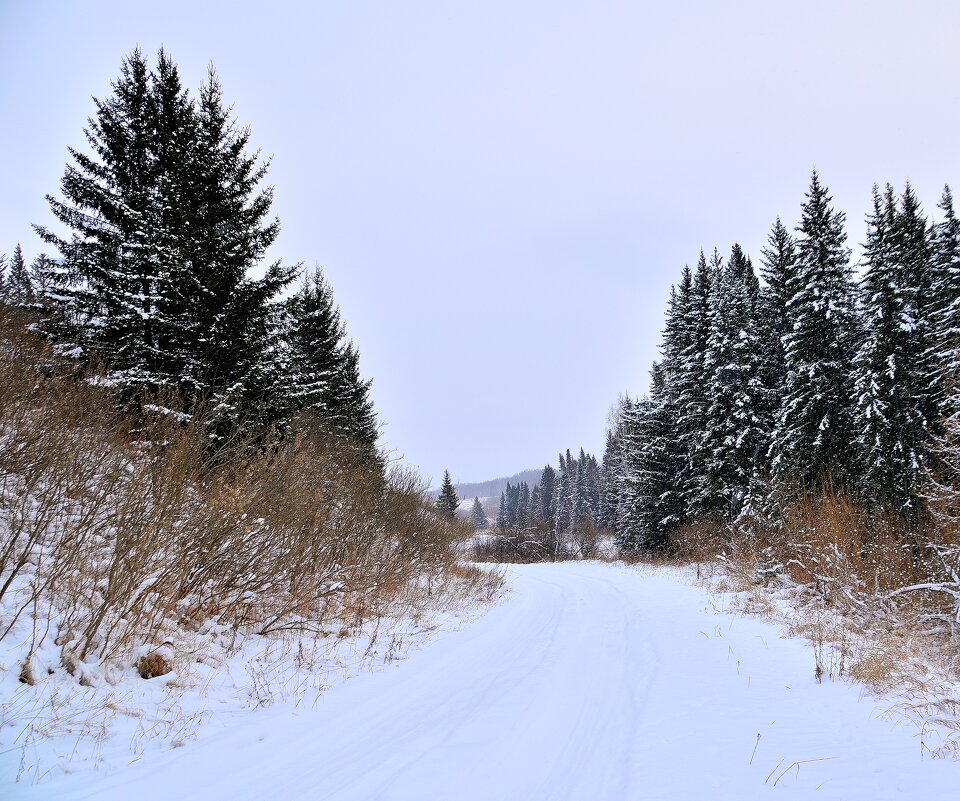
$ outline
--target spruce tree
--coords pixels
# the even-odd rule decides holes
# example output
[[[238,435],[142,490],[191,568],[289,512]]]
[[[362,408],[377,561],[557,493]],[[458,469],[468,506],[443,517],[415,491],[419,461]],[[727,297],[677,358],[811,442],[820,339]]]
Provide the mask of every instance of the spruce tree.
[[[459,500],[454,486],[451,479],[449,472],[445,470],[442,485],[436,503],[436,507],[443,516],[450,519],[454,519],[459,505]]]
[[[636,487],[633,480],[635,475],[631,462],[636,457],[638,443],[633,435],[639,425],[639,402],[634,400],[628,395],[623,395],[620,400],[617,414],[619,455],[616,462],[617,474],[615,481],[617,487],[616,508],[614,515],[614,535],[618,546],[632,538],[628,532],[632,527],[631,515],[636,495]]]
[[[506,491],[502,491],[501,493],[496,522],[496,527],[501,533],[505,533],[507,526],[507,508]]]
[[[939,424],[931,391],[930,356],[932,341],[931,273],[925,222],[911,188],[907,184],[898,210],[892,187],[887,185],[883,198],[874,186],[873,212],[868,219],[868,234],[864,249],[864,275],[861,285],[865,337],[856,361],[856,425],[860,463],[857,473],[860,490],[866,499],[888,505],[909,518],[917,517],[924,473],[928,464],[933,434]]]
[[[339,352],[345,333],[339,310],[334,303],[332,292],[321,272],[317,270],[304,275],[300,289],[289,301],[291,324],[289,335],[292,348],[297,385],[293,397],[299,409],[323,417],[333,415],[331,392],[333,377],[339,366]]]
[[[378,433],[376,419],[369,393],[371,383],[362,379],[359,372],[359,353],[346,336],[339,309],[335,305],[331,289],[319,270],[306,275],[299,291],[289,302],[291,325],[289,336],[291,345],[295,386],[294,392],[295,406],[305,414],[307,425],[358,446],[365,453],[374,455]]]
[[[758,318],[759,284],[751,263],[738,245],[734,245],[729,262],[718,278],[710,312],[710,330],[704,368],[708,377],[709,401],[699,445],[704,463],[704,470],[697,492],[692,500],[691,514],[699,519],[710,518],[721,520],[733,519],[743,510],[756,479],[762,469],[761,458],[767,444],[769,421],[763,418],[767,400],[763,383],[762,344]]]
[[[852,362],[857,340],[857,326],[843,213],[832,209],[830,196],[814,170],[802,210],[802,219],[798,229],[796,270],[787,287],[787,308],[791,323],[784,340],[785,376],[773,443],[773,466],[778,483],[792,490],[817,491],[831,481],[844,482],[849,476],[854,439],[851,422]]]
[[[902,334],[904,299],[895,251],[896,221],[892,186],[888,184],[883,198],[875,185],[873,191],[873,212],[868,218],[867,240],[864,245],[864,275],[861,285],[865,338],[856,359],[855,418],[860,466],[858,481],[863,495],[891,501],[899,508],[910,499],[909,487],[916,477],[905,475],[913,458],[913,452],[904,452],[898,426],[909,409],[902,392],[905,375],[905,343]]]
[[[931,241],[932,296],[935,300],[933,312],[933,331],[929,360],[932,372],[932,388],[941,405],[942,416],[950,418],[960,412],[960,369],[960,220],[955,213],[951,189],[946,185],[939,203],[943,218],[934,226]]]
[[[127,398],[171,388],[180,396],[184,411],[206,408],[212,437],[228,437],[240,425],[266,430],[285,421],[274,418],[289,412],[284,374],[286,356],[277,345],[285,323],[276,298],[298,269],[271,264],[259,280],[249,276],[277,235],[278,222],[266,220],[273,194],[256,189],[267,168],[246,151],[249,133],[237,130],[223,105],[216,79],[212,72],[196,103],[184,91],[173,60],[161,49],[153,71],[138,50],[125,59],[110,97],[95,101],[96,112],[85,131],[92,155],[73,150],[61,184],[62,200],[47,196],[53,215],[72,235],[65,239],[43,226],[35,227],[44,240],[56,246],[65,261],[58,288],[46,295],[57,302],[53,335],[64,344],[77,344],[74,352],[97,356],[108,364],[108,378]]]
[[[774,319],[783,321],[787,320],[789,295],[791,282],[795,280],[796,258],[796,249],[794,239],[778,216],[768,237],[767,244],[761,251],[761,273],[766,283],[771,315]]]
[[[572,512],[572,522],[574,526],[582,522],[592,521],[592,514],[590,492],[590,463],[582,447],[574,469],[573,486],[573,496],[571,504]]]
[[[541,477],[539,482],[541,507],[540,519],[549,523],[552,525],[555,514],[555,487],[556,473],[551,465],[546,465],[541,473]]]
[[[604,455],[600,471],[600,498],[597,525],[602,529],[614,530],[617,526],[617,500],[620,492],[621,460],[621,448],[622,428],[619,420],[615,430],[608,430],[606,438]]]
[[[936,339],[936,322],[938,302],[934,292],[938,272],[934,265],[929,226],[912,186],[907,182],[901,197],[895,220],[895,244],[904,304],[903,333],[909,354],[907,358],[910,372],[907,390],[911,403],[920,415],[922,430],[915,430],[909,436],[924,452],[928,435],[936,432],[939,428],[941,413],[935,386],[931,386],[936,365],[930,354]]]
[[[332,387],[335,405],[340,411],[341,429],[346,437],[368,452],[374,452],[378,436],[378,425],[370,393],[372,380],[364,380],[360,374],[359,363],[359,352],[351,341],[347,341],[342,347],[340,368],[335,375]]]
[[[625,552],[659,552],[668,546],[670,534],[684,514],[684,499],[677,485],[683,454],[678,452],[674,417],[668,412],[667,391],[661,366],[654,364],[650,395],[637,403],[626,405],[623,412],[624,430],[623,485],[622,508],[618,513],[619,525],[615,538],[618,547]]]
[[[563,452],[559,456],[559,468],[557,472],[555,487],[554,522],[554,529],[558,537],[568,532],[572,523],[572,510],[571,505],[573,485],[573,461],[568,450],[565,458]]]
[[[526,515],[529,525],[537,527],[544,521],[542,503],[542,492],[539,484],[535,484],[530,491],[528,505]]]
[[[601,495],[601,475],[600,466],[595,456],[591,453],[588,457],[587,482],[587,494],[590,512],[590,521],[594,526],[598,525],[598,519],[600,515]]]
[[[932,481],[938,512],[945,512],[950,520],[956,519],[960,479],[960,221],[955,213],[952,195],[949,186],[945,186],[939,205],[943,216],[933,227],[931,234],[931,266],[934,298],[932,342],[928,360],[931,370],[931,389],[941,413],[941,425],[937,432],[934,448],[936,459],[929,476]]]
[[[767,244],[761,251],[761,273],[766,285],[761,289],[758,313],[758,330],[762,352],[761,368],[763,385],[768,391],[768,407],[764,411],[765,416],[771,419],[776,412],[776,401],[784,379],[785,367],[784,351],[787,332],[792,327],[788,304],[788,289],[795,280],[796,258],[795,241],[778,216],[768,237]]]
[[[225,103],[218,78],[212,66],[192,108],[194,160],[184,204],[184,226],[178,238],[184,268],[177,285],[189,287],[186,316],[189,329],[196,333],[185,359],[198,386],[211,388],[220,408],[230,409],[234,406],[231,388],[241,387],[240,404],[253,402],[281,413],[295,405],[277,396],[293,387],[288,381],[277,380],[279,365],[270,362],[277,353],[273,341],[284,332],[276,327],[282,315],[277,303],[278,295],[295,279],[299,266],[286,267],[276,261],[261,267],[267,249],[279,234],[279,220],[270,217],[273,195],[272,187],[260,187],[270,162],[260,162],[258,152],[249,152],[250,130],[238,127]],[[263,270],[263,278],[250,277],[255,267]]]
[[[529,511],[531,494],[529,486],[526,482],[521,482],[516,489],[515,513],[516,517],[516,529],[518,533],[526,531],[530,525]]]
[[[488,526],[488,522],[487,517],[481,504],[478,497],[475,497],[471,512],[472,521],[476,529],[486,529]]]
[[[711,298],[715,294],[721,263],[716,250],[709,265],[702,251],[688,292],[682,284],[675,300],[675,310],[669,310],[664,340],[669,352],[665,357],[659,381],[662,386],[662,401],[676,404],[677,435],[685,454],[685,463],[678,477],[687,507],[696,504],[705,476],[705,456],[701,444],[708,404],[708,374],[705,360],[708,349],[710,332]],[[670,343],[675,341],[680,349],[674,353]]]
[[[74,282],[63,288],[63,317],[71,320],[78,343],[111,363],[110,381],[126,392],[146,387],[158,388],[185,371],[174,344],[179,322],[171,313],[179,296],[174,274],[179,260],[176,244],[182,198],[177,195],[179,173],[185,169],[190,149],[191,117],[186,93],[181,89],[175,67],[161,51],[157,73],[151,73],[139,50],[123,61],[111,98],[95,101],[98,111],[84,132],[93,153],[92,157],[70,148],[74,164],[68,165],[60,185],[64,200],[47,197],[56,220],[74,233],[66,240],[41,226],[36,227],[41,237],[61,252]]]
[[[10,263],[6,281],[5,292],[7,302],[14,306],[27,307],[31,305],[35,299],[33,286],[28,268],[25,262],[20,244],[18,243],[15,248]]]
[[[684,267],[680,283],[672,289],[663,334],[662,361],[655,364],[651,372],[651,389],[648,397],[638,402],[624,398],[618,416],[618,455],[615,462],[617,472],[613,479],[617,494],[616,508],[611,510],[617,542],[624,550],[647,550],[665,548],[671,532],[689,520],[689,496],[697,486],[703,467],[697,452],[705,414],[704,359],[705,336],[709,335],[708,315],[711,277],[719,260],[715,255],[713,271],[701,253],[696,275]]]

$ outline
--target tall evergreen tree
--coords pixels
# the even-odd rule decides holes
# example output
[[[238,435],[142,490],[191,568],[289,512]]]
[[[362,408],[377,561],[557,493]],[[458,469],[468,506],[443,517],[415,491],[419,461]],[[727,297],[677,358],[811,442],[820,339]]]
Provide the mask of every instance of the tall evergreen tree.
[[[526,482],[521,482],[516,489],[515,509],[516,523],[516,531],[523,532],[527,530],[531,523],[529,515],[531,494],[529,486]]]
[[[153,71],[138,50],[125,59],[111,96],[99,101],[85,132],[92,156],[73,149],[61,185],[63,200],[47,197],[54,217],[73,234],[66,240],[41,225],[36,231],[63,254],[65,270],[55,294],[59,306],[55,336],[63,337],[67,328],[82,351],[107,361],[110,380],[127,396],[168,387],[178,391],[188,412],[202,402],[213,416],[210,432],[220,437],[241,422],[274,425],[270,417],[289,406],[276,398],[284,391],[282,349],[276,346],[283,320],[276,303],[277,294],[293,279],[296,269],[270,265],[262,279],[248,277],[276,236],[279,223],[267,220],[272,193],[256,189],[267,168],[246,152],[249,134],[236,129],[222,103],[219,86],[212,73],[196,104],[182,87],[174,61],[161,50]]]
[[[910,499],[909,485],[914,484],[913,453],[904,451],[898,426],[911,411],[902,394],[906,366],[903,330],[904,300],[895,252],[896,223],[893,190],[888,183],[884,198],[875,185],[873,192],[873,212],[868,218],[867,239],[864,246],[864,276],[861,286],[866,338],[857,356],[855,426],[857,433],[860,462],[859,483],[864,494],[890,500],[900,507]]]
[[[767,285],[771,317],[780,320],[786,320],[788,316],[788,303],[790,299],[790,286],[795,279],[796,257],[796,249],[794,239],[778,216],[768,237],[767,244],[761,251],[762,275]]]
[[[540,519],[544,521],[548,522],[552,525],[555,515],[555,487],[556,473],[551,465],[546,465],[541,473],[541,477],[539,482],[541,507]]]
[[[729,262],[718,278],[710,312],[710,331],[705,362],[710,400],[708,404],[699,446],[703,455],[704,471],[690,511],[696,518],[733,519],[742,511],[761,467],[761,454],[765,452],[770,422],[764,418],[767,402],[763,380],[761,333],[758,324],[759,284],[751,263],[738,245],[734,245]]]
[[[709,402],[708,392],[709,376],[706,362],[710,333],[711,301],[716,291],[722,265],[719,254],[715,251],[709,264],[702,250],[688,295],[684,297],[683,286],[677,296],[676,313],[668,312],[667,329],[672,332],[664,335],[664,342],[668,343],[676,339],[682,346],[682,350],[665,358],[663,367],[666,371],[658,378],[663,390],[659,394],[663,402],[676,403],[677,433],[685,454],[685,465],[679,476],[687,507],[695,504],[705,478],[706,468],[705,453],[700,446]],[[676,363],[676,372],[671,369]]]
[[[931,340],[932,334],[931,275],[925,222],[911,188],[907,185],[897,210],[893,188],[888,184],[883,198],[874,186],[873,212],[868,219],[868,234],[864,249],[865,272],[861,285],[865,337],[856,362],[856,426],[860,464],[857,472],[860,492],[870,500],[888,504],[911,519],[916,516],[933,434],[938,424],[930,378]]]
[[[945,186],[939,205],[943,216],[933,227],[931,235],[931,268],[935,306],[933,312],[933,331],[929,362],[931,368],[930,387],[932,395],[936,398],[941,415],[941,425],[937,433],[935,445],[936,460],[929,476],[932,480],[937,512],[956,519],[960,484],[960,221],[955,213],[952,194],[949,186]]]
[[[191,104],[194,158],[187,190],[182,192],[184,225],[178,237],[181,271],[176,282],[187,289],[185,315],[193,344],[185,358],[195,383],[202,388],[211,387],[221,404],[230,407],[232,398],[224,389],[241,385],[244,401],[252,396],[259,403],[285,391],[290,385],[275,378],[278,365],[270,363],[278,354],[272,343],[279,332],[276,326],[281,315],[275,299],[295,278],[300,265],[286,267],[277,261],[262,267],[263,278],[252,278],[251,271],[261,266],[266,252],[279,233],[279,220],[270,217],[273,197],[272,187],[261,187],[270,162],[259,162],[259,152],[249,152],[250,130],[238,127],[225,103],[218,78],[212,66],[195,102]]]
[[[927,451],[923,444],[938,428],[941,414],[936,391],[931,385],[931,376],[936,372],[936,364],[930,353],[936,339],[936,322],[938,303],[934,292],[938,272],[934,266],[928,222],[911,185],[906,183],[895,218],[894,240],[897,260],[901,274],[900,281],[904,304],[904,316],[902,327],[907,348],[910,373],[907,389],[910,401],[921,417],[923,431],[917,430],[911,434],[921,451]]]
[[[604,454],[600,472],[600,494],[597,524],[599,528],[614,530],[617,524],[616,520],[617,500],[620,490],[619,486],[621,450],[620,438],[622,434],[619,423],[616,429],[607,431]]]
[[[950,188],[946,185],[939,204],[943,217],[934,227],[931,239],[931,264],[933,288],[931,294],[935,301],[933,312],[933,332],[930,356],[932,375],[932,390],[940,403],[943,416],[950,417],[960,413],[960,404],[952,401],[960,399],[960,219],[956,215]]]
[[[372,380],[364,380],[360,374],[359,363],[359,351],[349,339],[343,346],[340,370],[335,374],[332,388],[336,406],[341,410],[342,420],[342,428],[347,438],[372,452],[375,447],[378,435],[378,425],[370,393]]]
[[[571,504],[574,478],[573,471],[573,460],[568,450],[565,458],[562,452],[559,457],[559,467],[555,484],[554,529],[558,536],[568,532],[572,524],[572,508]]]
[[[798,230],[796,271],[788,285],[787,310],[792,324],[785,334],[784,353],[786,370],[773,444],[773,466],[779,484],[804,491],[820,489],[830,480],[843,481],[848,478],[854,438],[850,417],[852,361],[857,341],[857,326],[843,213],[832,209],[830,195],[814,171],[802,210],[802,218]]]
[[[501,494],[496,521],[496,528],[502,533],[506,531],[508,523],[507,520],[507,499],[506,492],[504,489]]]
[[[531,526],[538,526],[544,522],[542,502],[542,492],[539,484],[535,484],[529,494],[529,501],[526,515],[528,522]]]
[[[575,466],[573,480],[573,495],[571,503],[572,513],[572,522],[574,526],[580,523],[592,521],[592,514],[590,494],[590,463],[582,447]]]
[[[601,475],[600,466],[594,454],[589,454],[586,483],[586,489],[590,513],[590,521],[593,525],[597,525],[597,521],[600,514],[601,494]]]
[[[184,169],[189,156],[191,124],[189,104],[172,63],[161,51],[157,72],[152,74],[140,52],[136,51],[122,63],[120,79],[113,84],[113,95],[104,101],[96,100],[97,112],[85,131],[93,156],[69,149],[75,163],[67,167],[61,185],[64,201],[47,196],[56,220],[74,233],[69,241],[38,225],[39,235],[63,254],[74,282],[63,290],[65,316],[73,319],[77,340],[112,363],[112,380],[120,386],[162,386],[168,377],[182,374],[184,366],[174,354],[177,322],[169,313],[178,296],[173,278],[178,256],[174,248],[182,199],[178,198],[176,174]]]
[[[768,408],[764,410],[765,416],[772,418],[776,411],[776,400],[785,375],[785,356],[784,351],[787,332],[791,328],[788,289],[795,281],[796,259],[795,241],[778,216],[768,237],[767,245],[761,251],[761,273],[766,284],[761,290],[758,314],[758,328],[762,350],[763,385],[768,389]]]

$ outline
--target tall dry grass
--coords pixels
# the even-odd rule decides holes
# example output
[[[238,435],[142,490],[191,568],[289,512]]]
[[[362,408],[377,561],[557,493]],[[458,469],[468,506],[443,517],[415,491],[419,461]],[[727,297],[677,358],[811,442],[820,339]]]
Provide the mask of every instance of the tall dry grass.
[[[960,528],[933,515],[909,525],[901,517],[870,508],[838,492],[819,498],[801,497],[786,505],[777,523],[755,519],[727,525],[708,522],[683,528],[673,535],[669,556],[683,562],[697,562],[698,572],[717,580],[713,565],[723,566],[718,588],[735,590],[735,608],[774,617],[787,625],[792,633],[807,638],[812,648],[812,668],[817,680],[848,676],[881,693],[895,692],[896,701],[889,713],[914,721],[924,736],[939,727],[938,739],[923,740],[924,754],[953,757],[960,754],[960,587]]]

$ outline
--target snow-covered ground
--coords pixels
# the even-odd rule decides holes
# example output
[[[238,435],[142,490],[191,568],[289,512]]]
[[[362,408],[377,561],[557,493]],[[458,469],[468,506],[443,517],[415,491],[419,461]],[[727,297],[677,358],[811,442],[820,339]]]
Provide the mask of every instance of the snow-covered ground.
[[[762,619],[726,614],[716,609],[717,597],[692,584],[686,571],[587,562],[510,566],[507,576],[513,590],[482,617],[438,636],[407,658],[332,687],[312,706],[283,703],[206,722],[195,740],[148,752],[131,764],[59,776],[40,785],[0,786],[3,799],[127,799],[167,801],[269,799],[498,801],[502,799],[670,800],[829,799],[919,799],[933,801],[960,798],[960,762],[924,759],[920,733],[886,713],[891,702],[873,699],[850,682],[816,682],[812,650],[804,641],[783,638],[781,629]],[[14,754],[5,753],[0,768],[5,779],[15,773]]]

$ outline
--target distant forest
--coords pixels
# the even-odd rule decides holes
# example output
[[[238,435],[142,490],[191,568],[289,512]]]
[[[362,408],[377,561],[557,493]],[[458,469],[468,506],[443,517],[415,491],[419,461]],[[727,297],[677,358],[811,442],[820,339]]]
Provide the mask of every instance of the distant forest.
[[[475,497],[479,497],[481,501],[486,498],[498,499],[501,493],[510,485],[525,483],[532,485],[540,479],[541,469],[531,469],[522,471],[512,476],[473,483],[458,483],[456,487],[457,493],[461,500],[470,500]]]

